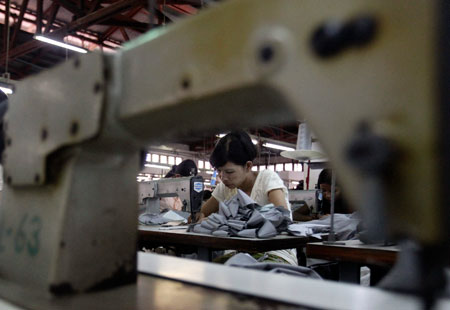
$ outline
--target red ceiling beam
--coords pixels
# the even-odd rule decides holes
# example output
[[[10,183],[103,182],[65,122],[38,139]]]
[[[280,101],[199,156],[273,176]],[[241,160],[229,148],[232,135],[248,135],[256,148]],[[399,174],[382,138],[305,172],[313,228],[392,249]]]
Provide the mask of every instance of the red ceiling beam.
[[[23,0],[22,3],[20,10],[19,16],[17,21],[15,24],[14,30],[12,36],[10,43],[10,47],[13,47],[14,45],[17,34],[20,29],[28,4],[29,0]]]
[[[131,7],[142,4],[143,0],[120,0],[109,6],[101,9],[93,13],[80,18],[68,24],[64,27],[49,33],[50,36],[59,39],[69,33],[77,30],[81,28],[86,28],[103,20],[111,17],[111,15],[116,14],[129,9]],[[21,45],[14,48],[10,51],[10,60],[28,53],[44,46],[47,43],[35,40],[30,40]],[[2,53],[0,56],[0,63],[5,61],[6,53]]]
[[[49,11],[46,25],[44,31],[45,34],[50,32],[51,29],[55,20],[57,14],[60,7],[59,3],[55,2],[53,2],[51,6]]]
[[[42,31],[42,27],[43,23],[42,24],[43,14],[43,0],[37,0],[37,10],[36,29],[36,34],[39,35],[40,35]]]
[[[9,27],[6,25],[9,25],[10,11],[10,0],[6,0],[5,3],[6,10],[5,15],[5,19],[3,36],[3,40],[4,44],[3,43],[4,48],[3,49],[6,54],[7,49],[8,35]]]
[[[109,28],[104,32],[99,40],[102,42],[105,40],[120,28],[116,26],[114,26]],[[126,14],[125,15],[126,18],[131,18],[139,12],[144,6],[139,6],[135,8],[134,8],[131,10]]]

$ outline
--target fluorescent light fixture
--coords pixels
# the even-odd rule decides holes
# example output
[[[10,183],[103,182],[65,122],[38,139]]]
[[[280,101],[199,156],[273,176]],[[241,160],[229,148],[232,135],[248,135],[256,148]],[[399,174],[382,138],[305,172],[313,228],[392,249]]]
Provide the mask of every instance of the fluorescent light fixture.
[[[2,91],[7,95],[9,95],[13,93],[13,90],[11,88],[7,88],[2,86],[0,86],[0,91]]]
[[[35,39],[40,41],[58,46],[64,48],[80,53],[87,53],[87,50],[86,50],[82,48],[78,47],[68,44],[55,40],[39,35],[35,35],[34,37]]]
[[[172,169],[168,166],[163,165],[151,164],[145,164],[145,167],[152,168],[156,168],[169,170]]]
[[[8,84],[8,80],[2,78],[0,81],[0,90],[4,92],[6,95],[10,95],[10,94],[14,93],[15,89],[15,86],[13,84],[9,83]]]
[[[267,142],[262,144],[263,147],[275,149],[286,151],[293,151],[296,149],[294,148],[285,146],[277,144],[271,143],[267,143]]]

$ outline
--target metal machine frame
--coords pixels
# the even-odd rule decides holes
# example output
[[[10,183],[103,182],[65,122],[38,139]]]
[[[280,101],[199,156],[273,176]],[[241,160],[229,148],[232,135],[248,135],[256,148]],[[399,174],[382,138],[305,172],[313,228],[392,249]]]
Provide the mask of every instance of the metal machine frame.
[[[12,97],[6,120],[5,184],[1,206],[0,280],[55,294],[90,290],[134,281],[136,272],[135,251],[137,210],[135,177],[139,167],[138,149],[145,144],[233,128],[291,121],[301,117],[306,118],[324,147],[350,200],[369,216],[374,234],[388,233],[395,236],[408,236],[418,241],[427,249],[439,249],[449,253],[449,213],[441,180],[449,175],[448,100],[448,53],[441,58],[442,66],[436,61],[436,50],[448,52],[448,42],[441,46],[444,28],[448,32],[448,20],[439,25],[441,11],[449,11],[439,7],[440,1],[367,1],[357,0],[335,1],[248,0],[229,2],[169,27],[152,31],[131,42],[115,55],[91,54],[68,62],[23,82]],[[69,79],[80,86],[71,90]]]

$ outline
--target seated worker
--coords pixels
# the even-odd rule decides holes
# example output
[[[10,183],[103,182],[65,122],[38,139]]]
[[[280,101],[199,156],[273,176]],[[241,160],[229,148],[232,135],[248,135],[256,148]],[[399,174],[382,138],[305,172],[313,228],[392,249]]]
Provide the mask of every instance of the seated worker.
[[[183,161],[178,165],[174,165],[170,171],[166,174],[165,178],[182,177],[195,176],[198,172],[197,167],[193,160],[187,159]],[[165,197],[160,199],[160,211],[167,209],[181,211],[183,205],[179,197]]]
[[[322,202],[321,207],[318,214],[311,214],[311,210],[307,206],[303,206],[293,212],[293,219],[296,221],[308,221],[320,218],[321,216],[325,216],[330,214],[331,204],[331,189],[332,169],[323,169],[319,175],[318,180],[318,187],[322,192]],[[346,204],[342,196],[341,190],[336,181],[335,192],[335,213],[349,214],[353,212],[351,208]]]
[[[319,175],[318,180],[318,186],[321,191],[322,189],[322,197],[323,197],[321,210],[319,210],[322,215],[326,215],[330,214],[331,204],[331,191],[332,169],[323,169]],[[335,213],[348,214],[353,212],[349,205],[347,205],[341,191],[340,187],[336,180],[335,191],[335,210],[334,208]]]
[[[276,172],[269,170],[259,171],[261,172],[252,171],[253,161],[257,155],[257,151],[248,134],[243,131],[234,131],[221,138],[216,145],[210,158],[210,163],[218,172],[219,176],[222,181],[214,190],[210,199],[202,206],[201,211],[197,216],[197,221],[219,211],[219,201],[225,201],[237,194],[237,189],[242,190],[258,204],[262,206],[272,203],[276,206],[282,206],[290,211],[290,206],[288,198],[288,192],[283,182]],[[271,251],[269,253],[275,261],[297,265],[297,260],[295,251],[290,250]]]

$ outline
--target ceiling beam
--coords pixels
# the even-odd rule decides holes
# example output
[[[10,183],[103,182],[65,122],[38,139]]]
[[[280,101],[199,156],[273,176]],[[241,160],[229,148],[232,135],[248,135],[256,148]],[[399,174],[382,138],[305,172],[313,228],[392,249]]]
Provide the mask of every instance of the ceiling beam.
[[[36,28],[36,34],[39,35],[42,33],[42,29],[43,21],[42,23],[43,15],[43,0],[37,0],[37,11]]]
[[[44,31],[45,34],[50,32],[51,29],[55,20],[57,14],[60,7],[60,4],[56,2],[53,2],[51,6],[49,11],[46,25]]]
[[[110,18],[111,15],[127,10],[136,5],[142,5],[143,0],[120,0],[109,6],[82,17],[68,24],[62,28],[55,30],[48,35],[53,38],[60,39],[71,32],[73,32],[81,28],[86,28],[94,24],[98,23],[106,18]],[[35,40],[31,40],[10,50],[10,60],[23,55],[42,47],[46,45],[46,43]],[[0,56],[0,63],[5,61],[6,53],[2,53]]]
[[[29,0],[23,0],[22,3],[20,10],[19,16],[17,21],[15,24],[14,29],[10,43],[11,49],[14,45],[17,34],[20,30],[22,22],[24,18],[24,15],[26,11],[28,4]]]
[[[115,32],[119,29],[119,26],[115,26],[108,28],[102,35],[99,39],[99,40],[103,42],[105,40]],[[139,6],[135,8],[134,8],[127,13],[126,13],[124,17],[129,18],[131,19],[134,15],[138,13],[143,7],[144,6]]]
[[[4,53],[6,53],[8,44],[8,33],[9,29],[8,24],[9,26],[10,10],[10,0],[6,0],[5,3],[6,12],[5,13],[5,18],[3,36],[3,49]]]

